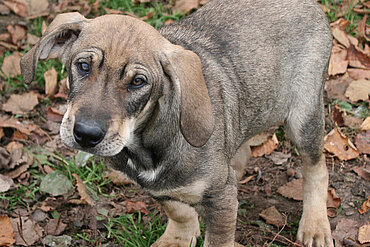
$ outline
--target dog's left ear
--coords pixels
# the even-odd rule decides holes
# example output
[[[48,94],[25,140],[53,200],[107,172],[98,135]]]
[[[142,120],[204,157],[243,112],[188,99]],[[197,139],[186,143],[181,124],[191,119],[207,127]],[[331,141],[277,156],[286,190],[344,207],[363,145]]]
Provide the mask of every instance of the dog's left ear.
[[[24,55],[21,60],[21,69],[23,78],[26,83],[30,83],[34,76],[37,65],[39,59],[61,58],[62,62],[65,63],[69,53],[72,43],[76,40],[84,25],[89,20],[77,12],[73,12],[57,15],[56,17],[47,29],[44,34],[35,46]]]
[[[210,98],[202,72],[202,67],[200,59],[196,54],[189,50],[186,50],[179,46],[171,45],[170,49],[166,49],[165,53],[162,57],[161,62],[164,71],[169,77],[176,92],[180,99],[180,129],[184,137],[192,146],[199,147],[203,146],[208,140],[212,134],[214,129],[214,120]]]

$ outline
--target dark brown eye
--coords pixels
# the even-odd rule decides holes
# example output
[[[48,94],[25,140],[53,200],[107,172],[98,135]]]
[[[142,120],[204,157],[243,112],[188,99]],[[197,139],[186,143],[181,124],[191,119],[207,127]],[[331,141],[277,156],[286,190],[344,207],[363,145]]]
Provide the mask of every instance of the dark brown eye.
[[[78,68],[81,72],[85,74],[90,72],[90,65],[88,63],[84,62],[79,62],[78,64]]]
[[[147,84],[147,82],[145,78],[140,76],[139,77],[135,77],[130,84],[129,87],[130,90],[134,89],[138,89],[142,87]]]

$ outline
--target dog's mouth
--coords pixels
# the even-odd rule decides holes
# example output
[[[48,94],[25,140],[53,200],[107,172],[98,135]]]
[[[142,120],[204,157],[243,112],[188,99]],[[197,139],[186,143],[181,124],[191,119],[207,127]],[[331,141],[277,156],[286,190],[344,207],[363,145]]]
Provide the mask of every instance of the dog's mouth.
[[[71,115],[66,113],[63,119],[60,130],[62,141],[69,147],[91,153],[95,155],[107,157],[117,155],[123,148],[132,144],[133,138],[133,132],[135,124],[135,119],[128,119],[125,121],[110,121],[106,126],[103,124],[99,124],[97,121],[78,119]]]

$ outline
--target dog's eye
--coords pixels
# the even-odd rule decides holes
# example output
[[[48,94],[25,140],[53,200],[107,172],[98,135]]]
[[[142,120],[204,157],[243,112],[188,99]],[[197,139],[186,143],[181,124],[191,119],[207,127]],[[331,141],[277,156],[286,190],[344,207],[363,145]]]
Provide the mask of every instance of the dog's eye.
[[[90,72],[90,65],[88,63],[84,62],[80,62],[76,65],[78,65],[78,69],[83,73],[85,74]]]
[[[146,79],[140,76],[141,77],[135,77],[132,81],[129,86],[129,90],[134,89],[138,89],[142,87],[147,84],[147,83]]]

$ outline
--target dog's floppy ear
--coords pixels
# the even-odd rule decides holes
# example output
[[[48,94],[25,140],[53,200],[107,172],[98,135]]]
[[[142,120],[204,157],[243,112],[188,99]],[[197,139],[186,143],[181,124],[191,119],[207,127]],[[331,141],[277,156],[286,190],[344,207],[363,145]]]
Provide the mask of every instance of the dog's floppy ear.
[[[186,50],[181,47],[177,46],[171,44],[171,48],[166,50],[161,62],[165,73],[168,75],[177,94],[180,98],[180,129],[184,137],[192,146],[199,147],[203,146],[208,140],[212,134],[214,129],[214,120],[210,98],[202,72],[202,67],[200,59],[196,54],[189,50]]]
[[[77,38],[84,24],[88,21],[85,17],[80,14],[76,12],[72,12],[58,15],[53,21],[50,25],[45,32],[43,36],[36,45],[23,56],[21,60],[21,69],[24,81],[27,83],[31,82],[34,76],[37,65],[39,59],[60,58],[64,64],[68,56],[71,45]]]

